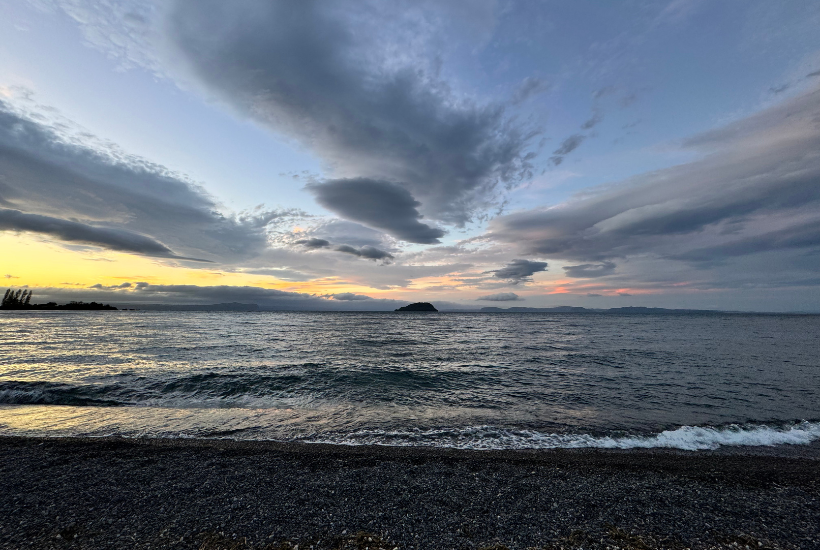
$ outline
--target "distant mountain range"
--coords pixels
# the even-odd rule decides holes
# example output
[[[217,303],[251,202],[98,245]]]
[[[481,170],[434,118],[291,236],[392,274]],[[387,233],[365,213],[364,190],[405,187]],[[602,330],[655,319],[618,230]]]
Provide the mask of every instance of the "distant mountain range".
[[[638,314],[642,315],[661,314],[729,314],[733,313],[786,314],[817,315],[817,312],[760,312],[690,309],[674,309],[647,307],[621,307],[605,309],[589,308],[570,306],[542,307],[527,307],[517,306],[505,308],[497,307],[483,307],[479,309],[466,307],[462,309],[451,307],[456,304],[447,304],[451,306],[440,311],[452,313],[565,313],[592,314]],[[253,303],[234,303],[200,304],[120,304],[120,310],[167,311],[230,311],[243,312],[298,311],[285,309],[273,309]],[[418,303],[405,306],[394,311],[436,311],[435,307],[428,303]],[[375,312],[391,310],[359,310],[355,309],[345,310],[311,310],[307,309],[302,311],[346,311]],[[61,309],[71,309],[71,307],[62,306]]]
[[[134,304],[121,308],[127,310],[132,309],[136,310],[159,311],[236,311],[247,312],[260,310],[259,306],[254,303],[243,303],[234,302],[230,303],[206,304]]]
[[[499,312],[509,312],[518,313],[537,312],[562,313],[566,312],[577,313],[605,313],[628,314],[664,314],[685,313],[689,314],[694,313],[728,313],[724,311],[712,310],[680,309],[652,308],[648,307],[623,307],[604,309],[594,309],[581,307],[565,306],[558,306],[556,307],[541,308],[529,307],[511,307],[507,308],[493,307],[482,307],[479,311],[492,313]]]

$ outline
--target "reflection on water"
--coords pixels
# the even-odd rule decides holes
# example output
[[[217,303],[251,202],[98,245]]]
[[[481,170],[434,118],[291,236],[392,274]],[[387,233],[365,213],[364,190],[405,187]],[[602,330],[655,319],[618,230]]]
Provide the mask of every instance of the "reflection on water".
[[[580,433],[596,435],[659,432],[670,427],[762,423],[788,427],[801,420],[818,421],[820,358],[815,354],[820,340],[820,316],[705,315],[467,314],[146,312],[11,312],[0,315],[0,433],[208,436],[287,439],[341,440],[357,433],[377,439],[455,430],[448,437],[507,437],[512,433]]]

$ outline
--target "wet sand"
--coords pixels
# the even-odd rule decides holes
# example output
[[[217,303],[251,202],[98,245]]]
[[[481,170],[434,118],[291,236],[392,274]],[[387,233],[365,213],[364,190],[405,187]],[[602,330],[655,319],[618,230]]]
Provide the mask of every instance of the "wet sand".
[[[720,452],[559,450],[551,451],[470,451],[421,448],[363,447],[203,440],[54,439],[0,437],[0,548],[171,548],[212,549],[361,548],[440,549],[523,548],[820,548],[820,446],[735,449]]]

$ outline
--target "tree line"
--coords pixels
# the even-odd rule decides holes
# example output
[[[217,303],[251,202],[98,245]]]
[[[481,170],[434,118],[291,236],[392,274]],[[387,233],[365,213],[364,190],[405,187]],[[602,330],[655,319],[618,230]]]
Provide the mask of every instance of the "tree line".
[[[22,289],[15,290],[9,287],[6,291],[0,304],[0,309],[18,310],[27,309],[51,309],[74,310],[117,310],[118,308],[107,304],[103,304],[95,302],[85,303],[81,301],[72,301],[67,304],[59,305],[55,302],[50,302],[43,304],[32,304],[31,299],[34,291]]]

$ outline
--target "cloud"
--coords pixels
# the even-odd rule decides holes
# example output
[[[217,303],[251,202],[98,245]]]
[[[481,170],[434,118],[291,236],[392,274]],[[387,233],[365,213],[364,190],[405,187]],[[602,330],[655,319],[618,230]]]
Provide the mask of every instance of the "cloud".
[[[186,178],[163,167],[126,153],[71,126],[70,121],[47,119],[54,111],[27,113],[0,99],[0,202],[5,208],[3,214],[4,230],[35,231],[69,243],[84,243],[119,251],[169,258],[202,258],[214,261],[235,262],[254,257],[267,247],[266,226],[293,215],[295,211],[271,211],[259,210],[231,217],[221,214],[216,201]]]
[[[333,295],[316,295],[249,286],[156,285],[140,282],[132,288],[120,288],[120,285],[106,286],[98,284],[86,289],[49,288],[45,287],[34,288],[34,295],[41,302],[53,301],[63,303],[73,300],[80,301],[96,301],[124,307],[138,307],[154,304],[202,305],[228,303],[257,304],[262,310],[295,311],[330,311],[337,310],[380,311],[391,311],[409,302],[401,300],[366,298],[354,293],[340,293]],[[471,309],[458,303],[436,301],[437,306],[446,309]]]
[[[422,45],[423,35],[411,36],[406,29],[419,17],[423,28],[434,26],[439,11],[453,8],[429,3],[429,10],[406,12],[407,6],[374,2],[355,10],[340,4],[313,1],[232,3],[213,0],[197,2],[176,2],[165,25],[181,70],[208,95],[221,99],[235,111],[300,142],[325,161],[335,180],[361,179],[402,188],[420,205],[412,207],[431,220],[460,226],[495,202],[496,186],[512,186],[532,175],[526,148],[534,134],[508,118],[501,104],[482,104],[455,90],[439,78]],[[322,204],[342,216],[384,230],[399,238],[424,243],[435,242],[441,232],[406,215],[395,225],[384,220],[374,226],[375,213],[327,198]],[[384,191],[371,200],[389,209],[391,193]]]
[[[524,102],[533,96],[544,92],[550,89],[550,84],[542,79],[535,77],[526,77],[520,84],[514,93],[511,99],[511,104],[518,105]]]
[[[368,296],[359,294],[351,293],[339,293],[328,295],[335,300],[342,301],[354,301],[370,300],[374,299]]]
[[[368,245],[358,248],[345,244],[333,246],[328,240],[316,238],[302,239],[294,242],[309,249],[330,249],[335,251],[353,255],[363,258],[377,260],[393,260],[394,256],[383,250]]]
[[[383,230],[402,240],[423,244],[432,244],[440,242],[439,238],[444,236],[444,231],[419,222],[421,215],[417,209],[420,205],[406,189],[391,183],[363,178],[333,180],[306,186],[321,205],[343,217],[355,220],[369,226]]]
[[[368,246],[385,249],[390,249],[394,244],[393,240],[384,233],[370,228],[363,225],[345,220],[335,218],[327,220],[321,220],[316,224],[306,229],[306,234],[312,237],[326,240],[332,242],[339,242],[357,247]]]
[[[488,295],[483,296],[476,298],[476,300],[487,301],[520,301],[524,300],[516,294],[511,292],[507,292],[505,293],[499,293]]]
[[[348,245],[339,245],[334,248],[335,251],[354,255],[363,258],[375,260],[391,260],[395,258],[392,255],[382,250],[373,247],[367,246],[357,249]]]
[[[303,246],[309,249],[327,248],[330,246],[330,242],[324,239],[316,238],[307,239],[295,241],[295,243]]]
[[[548,266],[547,262],[533,261],[522,259],[514,259],[504,267],[498,270],[491,271],[496,278],[509,280],[514,284],[530,281],[533,274],[539,272],[546,271]]]
[[[586,136],[579,134],[575,134],[566,138],[557,149],[553,153],[553,155],[550,159],[555,166],[560,165],[563,161],[565,156],[579,147],[582,142],[586,139]]]
[[[276,309],[307,310],[314,309],[328,309],[328,300],[309,294],[290,292],[251,286],[231,286],[223,285],[209,286],[187,285],[159,285],[144,283],[137,283],[134,289],[120,289],[116,286],[109,287],[99,284],[92,286],[92,290],[106,290],[110,292],[96,295],[101,299],[120,304],[149,304],[153,303],[176,304],[207,304],[236,302],[243,303],[255,303],[263,308]],[[82,295],[84,293],[71,290],[56,289],[49,292],[39,292],[48,295],[55,294]]]
[[[601,277],[612,274],[615,270],[616,266],[614,262],[607,261],[599,264],[586,264],[566,266],[563,267],[567,276],[575,278],[594,278]]]
[[[820,247],[820,219],[761,234],[734,240],[720,245],[697,248],[671,256],[676,259],[694,262],[720,262],[732,257],[771,251],[806,248]]]
[[[591,118],[584,122],[581,126],[582,129],[587,130],[592,128],[603,120],[603,116],[600,110],[597,109],[593,111]],[[580,141],[574,148],[573,149],[580,145]],[[572,137],[578,137],[577,135]],[[564,143],[566,144],[566,140]]]
[[[46,216],[34,214],[26,214],[17,210],[5,209],[0,209],[0,231],[10,231],[33,232],[48,235],[66,242],[75,242],[99,246],[112,250],[158,257],[175,258],[193,260],[192,258],[182,258],[173,253],[169,248],[149,237],[120,229],[107,227],[96,227],[77,222]]]
[[[770,87],[769,91],[773,94],[777,95],[786,91],[792,87],[791,83],[786,83],[781,85]]]
[[[796,270],[803,261],[799,254],[820,249],[820,124],[820,90],[815,89],[748,117],[684,141],[684,147],[701,155],[688,163],[640,175],[616,185],[600,186],[555,207],[525,210],[498,217],[490,222],[487,239],[514,245],[520,254],[536,254],[553,258],[598,262],[605,272],[608,261],[637,255],[684,261],[704,265],[753,254],[794,251],[789,261]],[[767,262],[758,276],[784,266]],[[578,266],[569,266],[568,274],[578,273]],[[585,263],[582,272],[591,272]]]
[[[113,285],[105,286],[99,283],[90,286],[89,288],[102,290],[103,289],[115,290],[132,288],[132,284],[128,282],[125,282],[119,285]],[[139,286],[135,287],[138,289],[142,289],[149,285],[146,284],[148,283],[144,283]]]

